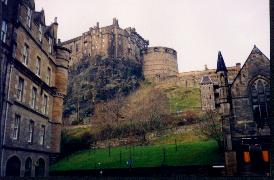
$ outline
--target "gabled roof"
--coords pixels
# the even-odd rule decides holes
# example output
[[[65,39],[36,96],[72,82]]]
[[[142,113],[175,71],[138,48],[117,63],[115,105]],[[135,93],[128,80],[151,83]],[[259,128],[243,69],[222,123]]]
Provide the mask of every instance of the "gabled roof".
[[[53,24],[49,25],[51,26],[46,26],[45,30],[45,34],[51,37],[54,37],[53,26]]]
[[[216,72],[223,71],[227,72],[227,70],[224,60],[220,51],[218,53],[217,67]]]
[[[270,61],[268,57],[264,55],[256,45],[255,44],[251,52],[245,62],[240,70],[236,76],[231,84],[234,84],[235,80],[236,82],[237,77],[241,75],[241,72],[242,70],[245,66],[247,62],[250,58],[252,54],[258,54],[263,56],[269,61]]]
[[[38,25],[40,23],[45,26],[45,16],[43,8],[40,12],[36,12],[36,10],[33,14],[34,21],[37,22]]]
[[[210,77],[211,76],[205,75],[201,78],[201,80],[200,84],[209,84],[213,83],[213,82]]]

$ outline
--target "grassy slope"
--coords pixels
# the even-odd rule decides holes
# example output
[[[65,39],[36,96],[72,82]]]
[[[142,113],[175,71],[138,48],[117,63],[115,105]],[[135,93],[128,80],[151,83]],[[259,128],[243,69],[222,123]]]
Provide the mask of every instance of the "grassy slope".
[[[65,159],[60,161],[52,166],[50,170],[53,171],[60,171],[77,170],[90,169],[103,168],[101,169],[110,168],[124,168],[128,167],[127,162],[130,158],[130,154],[132,154],[133,163],[132,167],[157,167],[163,164],[171,166],[196,165],[211,165],[217,163],[221,161],[221,156],[217,149],[217,142],[211,140],[207,141],[198,141],[194,142],[182,143],[177,145],[177,152],[176,149],[176,145],[174,144],[157,145],[140,147],[142,146],[128,147],[123,147],[111,148],[110,157],[108,148],[94,151],[89,151],[89,150],[74,154]],[[166,159],[165,163],[163,162],[164,156],[164,147],[165,149]],[[120,159],[120,152],[121,154],[121,162]]]
[[[201,105],[200,95],[200,91],[199,88],[187,88],[178,86],[164,85],[160,85],[156,87],[164,90],[164,91],[167,95],[168,96],[171,110],[172,113],[174,113],[178,110],[179,111],[184,111],[182,112],[189,110],[200,111]]]
[[[179,86],[165,85],[156,85],[146,82],[145,81],[137,91],[133,93],[127,98],[128,102],[127,104],[129,105],[128,109],[135,109],[140,108],[138,105],[138,99],[144,99],[148,96],[150,96],[151,90],[154,88],[158,88],[162,90],[167,95],[169,102],[169,108],[168,112],[176,113],[176,110],[182,111],[193,110],[198,113],[199,113],[201,109],[200,98],[200,92],[198,88],[184,88]],[[95,126],[95,127],[87,125],[86,127],[72,128],[67,130],[67,132],[70,136],[79,137],[84,133],[88,131],[92,131],[94,132],[98,130],[98,127]]]
[[[217,143],[214,141],[205,141],[204,138],[194,133],[194,130],[190,127],[188,131],[180,134],[170,134],[166,136],[163,136],[153,141],[150,146],[142,147],[138,146],[131,149],[132,151],[133,167],[151,167],[160,166],[163,162],[163,148],[166,148],[166,164],[171,166],[182,165],[202,165],[215,163],[221,160],[221,156],[217,151]],[[124,168],[129,166],[126,163],[130,156],[130,148],[122,147],[115,148],[111,148],[111,156],[108,155],[108,149],[104,149],[96,150],[96,152],[90,151],[82,151],[84,152],[74,154],[67,158],[58,162],[51,167],[51,170],[56,171],[61,171],[83,169],[94,169],[99,167],[98,163],[101,163],[100,168]],[[200,94],[199,89],[188,89],[177,86],[160,85],[156,86],[152,84],[148,84],[144,83],[139,90],[129,96],[129,104],[134,104],[136,99],[142,96],[149,96],[150,89],[155,88],[160,88],[165,92],[169,100],[171,113],[173,113],[177,110],[182,111],[193,110],[199,113],[200,109]],[[92,127],[88,126],[87,127],[75,128],[68,131],[71,136],[79,136],[87,131],[95,131]],[[175,150],[175,138],[177,141],[178,147],[178,151]],[[120,166],[120,151],[122,155],[121,164]]]

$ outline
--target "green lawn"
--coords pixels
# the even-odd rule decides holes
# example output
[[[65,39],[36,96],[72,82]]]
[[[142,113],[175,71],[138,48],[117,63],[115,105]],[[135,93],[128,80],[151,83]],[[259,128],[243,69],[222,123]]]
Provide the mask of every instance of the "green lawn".
[[[162,165],[176,166],[193,165],[209,165],[217,163],[222,161],[222,155],[218,150],[217,143],[211,139],[207,141],[202,141],[190,142],[182,143],[177,145],[177,152],[176,149],[176,145],[174,144],[155,145],[147,146],[122,147],[112,148],[110,150],[110,156],[108,148],[94,151],[85,151],[74,154],[58,162],[50,167],[50,171],[65,171],[74,170],[93,169],[100,168],[104,169],[111,168],[124,168],[128,167],[127,161],[131,159],[133,163],[131,167],[158,167]]]
[[[165,87],[165,92],[167,93],[169,100],[171,111],[171,112],[175,113],[177,111],[184,111],[189,110],[200,111],[201,103],[200,95],[200,91],[199,88],[184,88],[176,86],[173,86],[169,87]]]

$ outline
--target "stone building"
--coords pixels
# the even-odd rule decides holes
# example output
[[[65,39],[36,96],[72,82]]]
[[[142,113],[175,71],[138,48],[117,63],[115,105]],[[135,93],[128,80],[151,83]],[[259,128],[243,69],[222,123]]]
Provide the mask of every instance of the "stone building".
[[[243,175],[265,175],[269,174],[269,165],[270,131],[269,125],[270,103],[270,61],[255,45],[249,56],[237,75],[232,82],[229,81],[227,69],[223,58],[219,51],[216,74],[217,73],[219,77],[218,84],[214,85],[215,102],[218,112],[222,114],[223,119],[223,123],[225,146],[225,154],[227,173],[231,175],[239,174]]]
[[[88,28],[90,30],[82,34],[82,36],[63,42],[62,45],[67,48],[71,50],[71,58],[70,65],[74,64],[80,61],[83,57],[87,56],[94,57],[99,55],[104,58],[110,57],[119,58],[125,58],[133,60],[140,62],[142,61],[141,51],[148,47],[149,42],[146,40],[136,32],[135,28],[130,28],[123,29],[119,27],[118,19],[114,18],[113,20],[113,24],[109,26],[104,27],[100,27],[98,22],[95,27]]]
[[[174,49],[169,48],[165,47],[150,47],[142,51],[143,59],[143,71],[145,79],[157,81],[161,81],[168,78],[173,76],[177,76],[178,72],[177,53]]]
[[[66,94],[69,58],[69,50],[61,46],[61,42],[57,40],[57,31],[58,27],[57,18],[49,27],[45,23],[45,15],[43,10],[39,12],[35,11],[35,4],[34,0],[2,0],[3,17],[1,20],[1,103],[1,161],[1,176],[47,176],[51,156],[58,154],[60,149],[60,141],[62,118],[62,108],[64,95]]]
[[[157,78],[157,83],[169,84],[174,85],[190,88],[200,88],[200,83],[203,77],[205,76],[209,76],[213,83],[214,84],[216,84],[217,83],[219,78],[218,74],[216,74],[216,69],[208,69],[207,67],[203,70],[197,71],[181,72],[176,75],[163,77],[162,75],[162,78]],[[241,64],[237,62],[235,66],[227,67],[228,73],[228,78],[230,82],[232,82],[238,73],[241,68]]]
[[[210,77],[211,76],[206,75],[204,77],[203,75],[201,82],[200,81],[201,93],[201,102],[202,110],[213,110],[217,107],[215,105],[214,84]]]

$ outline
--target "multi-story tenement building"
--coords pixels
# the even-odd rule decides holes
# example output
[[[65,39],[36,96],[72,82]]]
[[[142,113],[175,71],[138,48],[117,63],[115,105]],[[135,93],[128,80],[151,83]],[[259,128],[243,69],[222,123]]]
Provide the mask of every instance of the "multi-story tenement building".
[[[270,171],[269,166],[270,156],[269,152],[270,146],[270,130],[269,126],[270,108],[270,61],[255,45],[248,58],[236,76],[233,81],[229,81],[228,71],[221,53],[219,52],[216,72],[220,78],[217,81],[204,83],[205,78],[202,79],[201,86],[201,94],[214,95],[213,100],[203,99],[209,104],[203,104],[205,110],[209,106],[215,108],[223,115],[223,125],[224,131],[226,167],[229,175],[239,174],[254,175],[267,175]]]
[[[48,175],[49,157],[59,152],[60,148],[60,141],[62,118],[62,112],[63,98],[66,93],[68,72],[69,56],[69,50],[61,46],[61,42],[57,38],[57,31],[58,27],[57,18],[49,27],[45,23],[45,16],[44,11],[36,12],[34,0],[2,0],[3,17],[1,20],[1,108],[1,154],[0,158],[1,168],[1,176],[44,176]]]
[[[123,29],[119,27],[118,21],[115,17],[113,20],[113,24],[109,26],[103,27],[99,27],[99,22],[95,27],[91,27],[88,31],[84,33],[80,36],[62,43],[63,46],[71,50],[71,58],[70,65],[74,64],[80,61],[84,57],[90,56],[91,57],[101,56],[103,58],[111,57],[118,58],[125,58],[136,61],[141,62],[142,58],[140,52],[148,46],[149,42],[142,37],[136,32],[135,28],[130,28]]]

